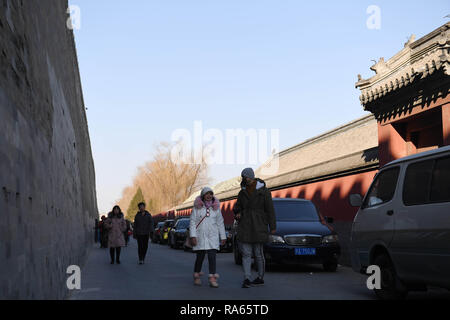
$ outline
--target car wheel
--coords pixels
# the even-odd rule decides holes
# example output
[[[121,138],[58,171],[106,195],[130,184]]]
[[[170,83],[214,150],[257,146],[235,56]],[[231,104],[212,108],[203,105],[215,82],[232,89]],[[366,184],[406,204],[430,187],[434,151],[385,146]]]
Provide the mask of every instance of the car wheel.
[[[326,272],[336,272],[338,267],[338,262],[335,260],[331,260],[333,261],[327,261],[323,263],[323,267]]]
[[[379,299],[384,300],[396,300],[403,299],[407,296],[408,292],[406,289],[400,289],[398,288],[400,281],[397,276],[392,262],[388,255],[382,254],[376,257],[374,261],[374,265],[380,266],[381,276],[381,289],[375,289],[375,293]]]
[[[235,244],[234,247],[234,260],[236,265],[242,265],[242,256],[238,248],[237,249],[237,244]]]

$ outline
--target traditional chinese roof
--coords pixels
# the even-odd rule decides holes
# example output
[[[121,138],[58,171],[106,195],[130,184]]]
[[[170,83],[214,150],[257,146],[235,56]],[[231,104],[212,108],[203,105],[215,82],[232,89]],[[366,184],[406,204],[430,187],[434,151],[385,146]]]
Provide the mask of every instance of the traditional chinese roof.
[[[264,179],[269,188],[276,189],[287,186],[327,179],[337,176],[353,173],[378,167],[378,138],[377,123],[372,114],[353,121],[282,151],[255,171],[257,177]],[[238,176],[220,183],[213,187],[215,195],[221,200],[235,198],[240,190],[241,178]],[[182,205],[176,206],[178,210],[192,207],[193,202],[200,192],[192,194]],[[278,169],[275,174],[264,174],[264,167],[273,165],[273,161],[277,161]]]
[[[450,74],[450,23],[447,23],[416,41],[414,34],[405,45],[403,49],[387,61],[382,58],[374,65],[370,69],[376,73],[374,76],[368,79],[364,79],[359,75],[356,85],[361,91],[360,101],[366,110],[373,112],[378,106],[377,101],[413,84],[418,83],[431,76],[438,73],[448,81],[448,77]]]

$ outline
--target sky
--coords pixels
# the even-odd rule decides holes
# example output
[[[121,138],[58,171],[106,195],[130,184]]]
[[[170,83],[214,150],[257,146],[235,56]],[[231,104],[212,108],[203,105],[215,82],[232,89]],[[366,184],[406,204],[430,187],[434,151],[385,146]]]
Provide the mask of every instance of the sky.
[[[254,129],[279,131],[277,152],[366,115],[359,101],[359,91],[354,87],[359,73],[366,79],[375,74],[368,68],[381,57],[388,59],[400,50],[411,35],[415,34],[417,39],[449,21],[450,2],[446,0],[414,1],[316,1],[284,0],[139,0],[120,1],[102,0],[70,0],[70,4],[79,7],[79,28],[74,31],[96,173],[97,195],[100,214],[106,212],[120,199],[123,188],[131,184],[139,166],[152,159],[155,145],[162,141],[170,142],[175,131],[185,129],[194,136],[194,121],[202,121],[203,130],[215,129],[224,134],[227,129]],[[254,163],[213,164],[209,171],[212,185],[239,175],[246,166],[258,167]],[[380,11],[367,10],[372,4]]]

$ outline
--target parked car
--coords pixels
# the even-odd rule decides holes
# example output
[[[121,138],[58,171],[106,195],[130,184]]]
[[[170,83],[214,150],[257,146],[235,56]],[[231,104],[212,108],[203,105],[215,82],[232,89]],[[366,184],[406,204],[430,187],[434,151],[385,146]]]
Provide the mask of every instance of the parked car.
[[[190,220],[189,218],[182,218],[177,220],[173,227],[169,232],[168,241],[170,247],[175,249],[179,248],[183,246],[186,240],[186,232],[189,226]]]
[[[233,244],[233,234],[232,230],[226,228],[226,238],[227,236],[226,242],[224,245],[220,245],[220,252],[233,252],[234,247]],[[189,228],[189,223],[185,231],[185,235],[184,239],[186,239],[188,237],[190,237]],[[192,248],[190,245],[186,246],[184,242],[183,247],[183,249],[186,251],[192,250]]]
[[[159,222],[156,226],[153,234],[152,241],[154,243],[161,243],[161,238],[162,240],[161,234],[162,228],[164,224],[164,222]]]
[[[393,299],[404,298],[410,290],[426,290],[428,285],[450,289],[450,146],[406,157],[389,163],[378,172],[364,198],[359,195],[350,195],[350,201],[353,206],[360,207],[353,223],[351,237],[351,250],[352,266],[355,271],[365,273],[368,267],[374,265],[379,266],[381,271],[381,288],[374,291],[380,299]]]
[[[166,220],[161,230],[161,239],[160,243],[163,244],[168,244],[168,236],[171,229],[175,223],[175,220]]]
[[[190,244],[190,242],[186,247],[186,241],[183,245],[183,247],[184,251],[188,251],[192,250],[192,248]],[[189,238],[190,236],[190,229],[189,224],[185,232],[185,238]]]
[[[337,234],[329,224],[333,222],[333,218],[323,217],[321,216],[315,206],[311,201],[302,199],[288,199],[274,198],[273,201],[277,224],[277,230],[276,234],[270,236],[270,242],[264,245],[264,252],[266,264],[275,263],[293,263],[322,264],[326,271],[333,272],[337,270],[339,257],[341,252]],[[233,236],[235,264],[242,264],[242,257],[236,239],[236,235]]]

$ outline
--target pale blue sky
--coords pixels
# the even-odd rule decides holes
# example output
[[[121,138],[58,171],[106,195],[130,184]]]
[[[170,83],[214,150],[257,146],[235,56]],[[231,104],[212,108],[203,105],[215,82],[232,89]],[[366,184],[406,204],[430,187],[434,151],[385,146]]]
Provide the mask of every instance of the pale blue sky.
[[[80,6],[81,12],[81,29],[75,31],[79,62],[96,171],[99,212],[108,211],[120,197],[122,189],[131,183],[138,166],[151,159],[154,144],[163,141],[170,141],[172,132],[180,128],[192,129],[195,120],[202,120],[206,128],[231,129],[238,128],[279,129],[281,150],[367,114],[360,105],[359,93],[354,86],[359,73],[365,78],[373,75],[369,69],[372,59],[388,58],[400,50],[411,34],[421,37],[449,20],[443,17],[450,13],[450,2],[446,0],[414,1],[380,1],[192,0],[131,0],[127,1],[95,0],[70,0],[71,4]],[[210,174],[214,183],[239,175],[243,166],[222,166],[211,167]],[[369,5],[378,5],[381,10],[381,30],[370,30],[365,26],[369,15],[365,12]]]

